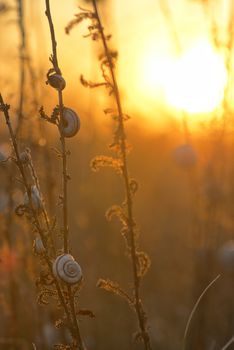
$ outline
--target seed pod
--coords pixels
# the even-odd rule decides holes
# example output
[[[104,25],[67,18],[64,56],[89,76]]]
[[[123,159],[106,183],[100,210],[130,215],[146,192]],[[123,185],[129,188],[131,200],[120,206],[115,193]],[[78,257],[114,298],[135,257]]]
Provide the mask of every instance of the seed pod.
[[[58,90],[61,91],[66,87],[66,82],[62,76],[56,73],[53,74],[48,76],[48,81],[49,85]]]
[[[191,145],[187,144],[185,144],[177,147],[174,152],[174,158],[177,164],[181,167],[185,169],[188,169],[196,165],[197,159],[197,155],[194,149]]]
[[[76,112],[69,108],[64,108],[63,110],[62,129],[63,136],[69,138],[75,136],[79,130],[80,128],[80,120]]]
[[[63,254],[59,256],[58,256],[54,262],[53,265],[53,271],[54,277],[66,283],[71,284],[75,284],[79,282],[82,278],[82,271],[80,266],[74,259],[70,254]]]
[[[44,253],[46,250],[42,241],[40,237],[39,236],[35,238],[33,247],[36,254],[40,254],[39,255]]]
[[[31,187],[31,200],[33,208],[33,209],[39,213],[41,212],[43,208],[43,204],[41,199],[40,194],[36,186],[35,185]],[[30,203],[27,192],[26,192],[24,196],[24,205],[28,207],[30,206]]]

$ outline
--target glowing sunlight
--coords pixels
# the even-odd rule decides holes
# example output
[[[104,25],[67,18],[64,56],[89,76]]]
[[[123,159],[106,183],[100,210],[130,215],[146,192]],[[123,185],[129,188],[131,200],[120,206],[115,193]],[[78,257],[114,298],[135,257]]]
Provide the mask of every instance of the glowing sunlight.
[[[224,63],[222,59],[208,44],[203,43],[194,47],[173,64],[170,79],[165,81],[165,92],[169,103],[176,107],[184,110],[190,113],[212,112],[222,101],[226,78],[226,72]]]
[[[212,49],[211,45],[205,41],[198,43],[188,50],[183,53],[179,58],[171,56],[160,58],[153,52],[146,53],[142,61],[142,85],[145,92],[152,97],[157,88],[161,86],[167,103],[177,109],[182,109],[189,113],[205,113],[212,112],[215,108],[219,106],[222,100],[226,79],[226,71],[224,61],[222,57]]]

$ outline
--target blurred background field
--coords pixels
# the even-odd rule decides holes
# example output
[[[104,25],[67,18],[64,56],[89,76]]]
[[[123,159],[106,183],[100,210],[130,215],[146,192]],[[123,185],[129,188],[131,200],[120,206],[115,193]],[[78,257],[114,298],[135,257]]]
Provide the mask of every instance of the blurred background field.
[[[233,50],[234,8],[232,0],[203,1],[189,0],[132,1],[100,0],[99,5],[107,33],[113,33],[112,45],[119,53],[117,70],[125,112],[132,117],[126,124],[129,142],[132,146],[129,161],[131,175],[139,181],[140,187],[135,199],[135,215],[141,232],[140,241],[142,248],[151,257],[151,267],[142,284],[142,292],[149,320],[153,349],[168,350],[181,349],[184,332],[189,315],[197,299],[206,287],[218,274],[222,275],[204,297],[190,325],[186,347],[191,350],[219,350],[233,335],[234,318],[233,289],[234,273],[233,212],[234,208],[233,75]],[[135,317],[122,300],[97,288],[96,283],[100,277],[109,278],[131,288],[131,267],[125,254],[118,221],[106,222],[105,212],[111,205],[121,203],[124,196],[121,180],[111,169],[104,169],[97,173],[91,171],[90,162],[95,155],[112,153],[106,148],[111,141],[113,129],[112,121],[102,111],[112,105],[112,99],[107,97],[103,89],[85,89],[80,83],[80,74],[93,81],[100,80],[98,64],[99,45],[81,37],[88,32],[84,23],[67,36],[63,29],[78,11],[78,5],[89,8],[89,2],[53,0],[51,4],[57,36],[60,64],[67,82],[64,92],[65,105],[77,111],[83,125],[78,136],[68,141],[70,151],[69,170],[72,180],[69,184],[69,215],[73,255],[78,257],[84,272],[85,281],[80,300],[82,307],[92,309],[96,319],[82,319],[81,327],[88,349],[117,350],[140,349],[142,345],[132,342],[132,335],[137,329]],[[36,303],[37,293],[35,282],[39,267],[32,251],[33,236],[25,221],[16,217],[9,223],[9,204],[12,197],[16,207],[23,199],[22,189],[13,176],[14,185],[12,191],[8,191],[9,179],[8,162],[0,166],[0,251],[0,325],[0,349],[32,349],[32,342],[39,349],[48,349],[60,339],[66,339],[67,334],[54,328],[53,324],[57,317],[57,308],[40,306]],[[59,142],[54,127],[40,120],[38,111],[41,104],[49,114],[56,105],[56,94],[45,84],[50,50],[49,38],[43,0],[24,0],[23,4],[27,49],[25,62],[26,66],[24,117],[21,138],[23,146],[30,147],[36,168],[41,178],[41,185],[49,211],[58,200],[60,181],[60,164],[52,148]],[[0,1],[0,90],[10,107],[16,124],[19,93],[20,62],[19,57],[20,35],[18,25],[17,1]],[[10,154],[10,140],[2,117],[0,123],[0,151],[5,158]],[[184,145],[192,146],[189,152],[184,154]]]

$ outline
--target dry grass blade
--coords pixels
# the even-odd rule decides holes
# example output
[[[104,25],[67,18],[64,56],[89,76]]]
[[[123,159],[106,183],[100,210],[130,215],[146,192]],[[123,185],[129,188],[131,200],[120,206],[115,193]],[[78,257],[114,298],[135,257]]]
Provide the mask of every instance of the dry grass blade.
[[[234,344],[234,335],[221,349],[222,350],[226,350],[233,342]]]
[[[197,300],[189,316],[186,326],[183,338],[183,349],[185,350],[186,344],[186,339],[191,322],[194,315],[203,297],[206,293],[214,284],[220,277],[220,275],[219,275],[214,279],[213,279],[203,291],[202,293]]]

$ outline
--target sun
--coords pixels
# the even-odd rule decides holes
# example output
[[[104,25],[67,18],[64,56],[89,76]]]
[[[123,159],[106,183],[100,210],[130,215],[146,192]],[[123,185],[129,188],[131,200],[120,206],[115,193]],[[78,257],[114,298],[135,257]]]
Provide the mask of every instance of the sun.
[[[205,113],[213,112],[222,102],[227,75],[223,58],[212,47],[209,43],[204,41],[196,44],[191,48],[185,52],[179,57],[169,57],[160,58],[152,52],[147,53],[142,61],[142,85],[151,97],[160,85],[164,93],[165,99],[167,104],[177,109],[183,110],[190,114]]]
[[[174,106],[190,113],[206,113],[211,112],[222,102],[224,90],[226,82],[226,71],[223,59],[206,43],[197,45],[187,52],[177,61],[172,65],[170,75],[170,80],[165,81],[165,92],[168,102]]]

